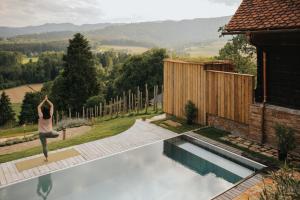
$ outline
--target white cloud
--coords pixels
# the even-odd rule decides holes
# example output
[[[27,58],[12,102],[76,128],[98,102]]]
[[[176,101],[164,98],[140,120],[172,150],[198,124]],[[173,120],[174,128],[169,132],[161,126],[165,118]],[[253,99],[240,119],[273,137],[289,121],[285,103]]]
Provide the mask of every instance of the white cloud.
[[[53,23],[72,22],[76,22],[79,24],[86,23],[92,19],[97,20],[101,20],[103,15],[99,1],[95,0],[1,0],[0,15],[0,25],[10,25],[21,26],[31,24]]]

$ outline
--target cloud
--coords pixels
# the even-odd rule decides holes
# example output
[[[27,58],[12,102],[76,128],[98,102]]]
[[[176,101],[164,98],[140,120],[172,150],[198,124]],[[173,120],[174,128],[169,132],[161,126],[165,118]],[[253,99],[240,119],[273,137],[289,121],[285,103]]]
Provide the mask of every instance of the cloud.
[[[241,3],[242,0],[209,0],[209,1],[217,3],[222,3],[229,6],[235,5]]]
[[[71,22],[80,24],[83,23],[87,23],[94,20],[99,21],[103,15],[101,8],[100,2],[96,0],[25,0],[1,0],[0,9],[0,25],[7,24],[12,24],[18,26],[22,26],[30,24],[55,23]]]

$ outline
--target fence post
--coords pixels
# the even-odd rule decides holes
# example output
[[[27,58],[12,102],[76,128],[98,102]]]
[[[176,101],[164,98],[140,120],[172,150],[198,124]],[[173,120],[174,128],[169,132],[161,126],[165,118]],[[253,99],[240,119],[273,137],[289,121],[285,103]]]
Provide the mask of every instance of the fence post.
[[[118,111],[119,113],[118,109],[119,111],[118,106],[119,108],[118,103],[119,97],[117,95],[116,100],[115,105],[116,103],[115,107],[116,105],[116,115],[118,118]]]
[[[56,126],[58,124],[59,120],[59,113],[60,112],[56,111]]]
[[[100,110],[100,114],[99,112],[100,115],[100,119],[102,116],[102,103],[100,103],[100,109],[99,107]]]
[[[156,90],[155,92],[156,88],[154,84],[153,93],[153,111],[155,111],[155,106],[156,96],[155,98]]]
[[[135,94],[131,93],[131,111],[135,112],[133,111],[135,111],[134,99],[134,95]]]
[[[137,107],[136,111],[137,109],[137,114],[139,114],[139,108],[140,110],[139,106],[140,108],[139,104],[140,100],[138,99],[140,99],[140,95],[139,86],[137,88],[136,101],[137,106],[135,107]]]
[[[128,112],[131,112],[131,98],[130,89],[128,92]]]
[[[126,96],[125,92],[123,92],[123,113],[125,114],[127,111],[127,107]]]
[[[149,102],[148,95],[148,87],[146,83],[145,86],[145,113],[149,112],[148,111],[148,106]]]
[[[157,86],[156,93],[156,113],[158,110],[158,97],[159,91],[159,87],[157,84],[156,88]]]
[[[162,87],[161,92],[161,106],[163,112],[164,104],[163,106],[164,100],[164,87],[162,84],[161,89]]]
[[[111,101],[109,103],[109,114],[112,119],[112,98]]]
[[[71,115],[71,108],[68,109],[69,113],[69,118],[70,120],[72,116]]]
[[[143,100],[143,92],[141,90],[140,95],[140,109],[143,110],[143,102],[142,104]]]
[[[85,109],[83,105],[82,112],[82,116],[84,120],[85,118]]]

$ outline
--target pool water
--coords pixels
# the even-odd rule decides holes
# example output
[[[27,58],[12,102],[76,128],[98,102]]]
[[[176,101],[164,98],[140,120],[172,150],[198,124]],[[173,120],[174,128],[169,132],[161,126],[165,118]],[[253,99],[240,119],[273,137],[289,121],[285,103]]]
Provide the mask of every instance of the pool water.
[[[233,162],[186,141],[181,141],[176,143],[167,141],[162,141],[112,156],[94,161],[64,170],[58,171],[53,173],[5,187],[0,189],[0,200],[34,200],[38,199],[59,200],[80,200],[84,199],[88,200],[101,199],[107,200],[114,199],[122,200],[149,199],[196,200],[204,200],[209,199],[223,192],[245,177],[251,175],[254,171]]]

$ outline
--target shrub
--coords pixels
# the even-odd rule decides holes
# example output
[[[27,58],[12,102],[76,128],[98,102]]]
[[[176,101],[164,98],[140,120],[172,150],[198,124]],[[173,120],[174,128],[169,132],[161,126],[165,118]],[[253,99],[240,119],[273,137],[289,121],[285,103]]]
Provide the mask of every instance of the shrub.
[[[85,107],[91,107],[93,108],[95,106],[99,106],[99,104],[104,102],[104,97],[101,95],[97,95],[99,96],[93,96],[89,98],[86,102]]]
[[[264,186],[263,190],[260,195],[260,200],[285,200],[300,199],[300,181],[295,175],[294,170],[285,165],[283,168],[276,172],[271,172],[271,177],[273,181],[273,185]]]
[[[195,105],[192,101],[189,100],[185,106],[185,113],[186,119],[186,123],[190,125],[191,124],[193,124],[195,119],[196,119],[197,113],[197,109]]]
[[[59,131],[65,128],[70,128],[83,126],[85,125],[89,126],[92,124],[89,121],[81,118],[77,119],[66,119],[59,122],[56,127],[56,130]]]
[[[281,125],[277,124],[275,127],[276,134],[277,138],[278,150],[278,158],[281,162],[282,161],[287,159],[288,152],[294,150],[296,147],[294,132],[294,130],[290,128],[285,127]]]

